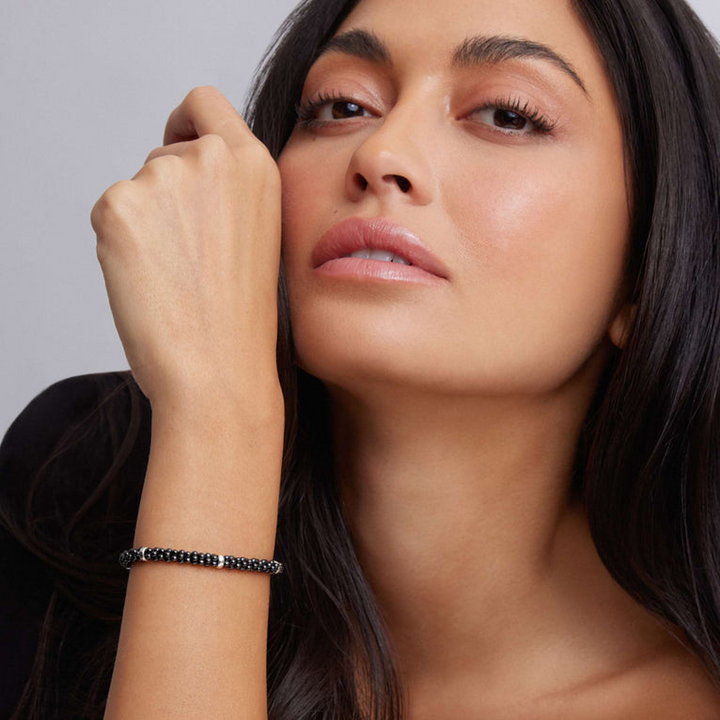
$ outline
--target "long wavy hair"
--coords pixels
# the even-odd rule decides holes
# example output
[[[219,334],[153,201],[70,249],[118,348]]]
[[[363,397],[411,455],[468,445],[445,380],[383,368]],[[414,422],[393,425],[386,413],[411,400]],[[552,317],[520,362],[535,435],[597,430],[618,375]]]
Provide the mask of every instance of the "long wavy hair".
[[[604,368],[582,430],[573,473],[572,497],[584,503],[599,556],[617,582],[640,604],[678,629],[678,639],[700,658],[720,690],[720,615],[719,318],[720,51],[715,39],[683,0],[573,0],[574,8],[596,41],[618,100],[627,157],[627,188],[631,213],[631,247],[625,275],[626,300],[637,305],[635,320],[623,350],[615,353]],[[116,564],[118,550],[131,546],[149,448],[150,408],[129,371],[70,378],[55,384],[34,399],[12,425],[0,449],[0,477],[20,477],[19,489],[1,481],[0,519],[6,573],[15,573],[21,593],[43,611],[34,661],[14,718],[102,718],[117,645],[127,574]],[[287,570],[271,582],[267,675],[270,720],[361,718],[394,720],[403,716],[403,694],[388,635],[372,591],[355,554],[333,470],[333,448],[328,397],[324,384],[295,365],[284,273],[280,267],[278,368],[286,402],[286,425],[275,557],[283,559]],[[253,131],[277,159],[292,130],[304,79],[322,44],[332,35],[358,0],[304,0],[280,27],[258,68],[243,113]],[[70,389],[77,394],[72,405],[56,415],[56,435],[39,443],[34,440],[37,424]]]

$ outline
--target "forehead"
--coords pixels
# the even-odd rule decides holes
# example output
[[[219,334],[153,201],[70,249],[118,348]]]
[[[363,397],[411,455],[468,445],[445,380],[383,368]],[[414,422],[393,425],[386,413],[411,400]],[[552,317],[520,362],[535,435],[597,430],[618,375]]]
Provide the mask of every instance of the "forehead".
[[[393,68],[399,72],[415,70],[440,71],[450,68],[457,59],[458,49],[472,38],[500,37],[524,42],[549,51],[558,58],[551,60],[558,68],[561,60],[587,89],[594,87],[599,95],[613,96],[604,71],[602,59],[588,31],[568,0],[361,0],[339,26],[336,35],[358,28],[371,31],[388,50]]]

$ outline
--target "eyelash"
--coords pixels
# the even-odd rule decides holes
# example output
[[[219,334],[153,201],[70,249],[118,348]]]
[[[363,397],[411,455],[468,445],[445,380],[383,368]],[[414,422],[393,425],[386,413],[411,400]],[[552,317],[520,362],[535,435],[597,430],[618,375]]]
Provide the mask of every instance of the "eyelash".
[[[556,124],[543,115],[538,108],[534,107],[526,100],[524,104],[518,98],[496,97],[494,101],[485,103],[473,109],[472,114],[488,109],[494,109],[511,112],[530,122],[536,129],[531,133],[516,133],[512,131],[508,132],[497,129],[501,133],[506,135],[519,134],[534,134],[545,135],[551,133],[554,129]],[[326,121],[313,118],[314,112],[328,103],[345,102],[364,107],[350,98],[334,92],[328,93],[321,92],[311,99],[296,105],[297,123],[307,128],[320,127],[337,121]]]
[[[496,97],[494,101],[483,104],[472,111],[474,113],[491,108],[511,112],[516,114],[528,121],[534,125],[536,134],[548,134],[555,129],[556,124],[548,119],[537,107],[531,106],[529,101],[523,102],[517,98],[510,98]]]

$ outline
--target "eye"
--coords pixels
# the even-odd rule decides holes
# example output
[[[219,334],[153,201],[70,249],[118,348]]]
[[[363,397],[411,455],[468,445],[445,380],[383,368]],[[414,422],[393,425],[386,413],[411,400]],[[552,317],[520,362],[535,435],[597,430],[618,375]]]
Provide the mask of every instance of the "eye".
[[[501,134],[510,135],[542,135],[551,133],[555,126],[539,109],[516,98],[497,98],[493,101],[485,103],[471,111],[470,116],[479,116],[482,123],[488,125]],[[331,124],[335,121],[360,117],[373,117],[368,110],[352,99],[335,92],[329,94],[321,92],[312,99],[296,105],[297,124],[307,127],[316,127]]]
[[[350,119],[356,117],[373,117],[362,105],[351,99],[335,93],[320,93],[312,99],[296,105],[297,123],[307,127],[317,126],[331,123],[335,120]]]
[[[542,114],[538,108],[532,106],[527,101],[523,104],[521,100],[514,98],[497,98],[493,101],[486,103],[472,111],[471,115],[476,115],[480,117],[482,122],[505,134],[514,135],[549,134],[554,129],[555,124]]]

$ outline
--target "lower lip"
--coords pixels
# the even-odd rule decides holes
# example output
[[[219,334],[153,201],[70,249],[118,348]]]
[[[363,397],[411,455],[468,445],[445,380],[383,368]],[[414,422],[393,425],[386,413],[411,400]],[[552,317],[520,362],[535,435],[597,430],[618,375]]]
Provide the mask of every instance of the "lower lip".
[[[314,269],[319,275],[341,278],[360,280],[398,281],[434,285],[445,282],[444,278],[424,270],[416,266],[399,263],[355,257],[344,257],[329,260]]]

